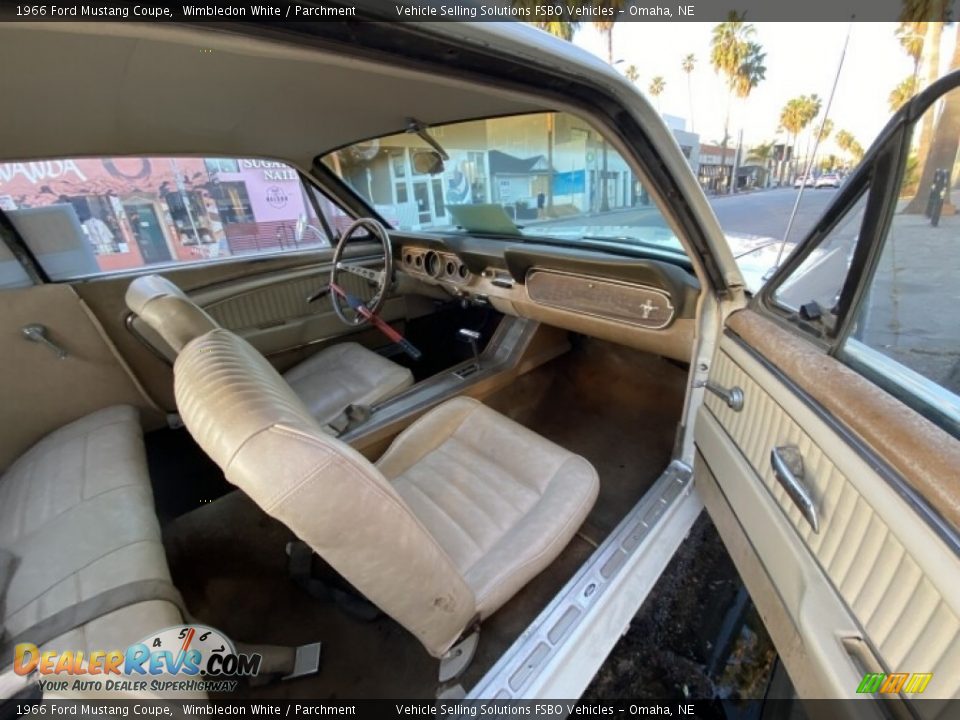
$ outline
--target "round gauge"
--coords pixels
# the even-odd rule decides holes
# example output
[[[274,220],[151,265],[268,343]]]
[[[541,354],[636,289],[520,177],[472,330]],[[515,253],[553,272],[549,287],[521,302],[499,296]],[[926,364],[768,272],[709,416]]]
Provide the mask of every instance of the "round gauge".
[[[178,652],[185,652],[191,650],[200,650],[205,656],[211,653],[218,652],[232,654],[236,652],[232,641],[216,629],[204,625],[192,624],[169,627],[144,638],[141,642],[153,650],[157,649]]]
[[[454,277],[457,273],[457,264],[451,260],[447,260],[445,264],[445,271],[446,275],[450,277]]]
[[[428,251],[425,256],[424,263],[426,273],[433,278],[438,278],[441,276],[443,269],[443,263],[438,253],[432,251]]]

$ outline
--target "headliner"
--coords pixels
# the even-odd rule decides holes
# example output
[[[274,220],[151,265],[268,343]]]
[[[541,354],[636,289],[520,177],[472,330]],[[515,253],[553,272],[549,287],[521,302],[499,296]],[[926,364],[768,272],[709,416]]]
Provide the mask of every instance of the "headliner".
[[[541,110],[546,106],[512,93],[397,66],[372,63],[219,30],[205,30],[158,24],[8,24],[0,29],[0,66],[9,69],[0,75],[0,89],[6,110],[0,114],[0,160],[128,154],[177,155],[194,154],[276,158],[308,169],[317,154],[359,140],[401,131],[410,115],[429,124]]]

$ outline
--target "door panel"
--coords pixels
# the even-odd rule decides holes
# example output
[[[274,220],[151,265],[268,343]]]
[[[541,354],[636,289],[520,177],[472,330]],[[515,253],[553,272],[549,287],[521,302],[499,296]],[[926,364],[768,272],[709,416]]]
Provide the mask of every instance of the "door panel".
[[[853,696],[872,659],[886,672],[934,673],[922,697],[952,697],[960,688],[960,560],[939,527],[927,522],[916,503],[929,504],[906,484],[914,477],[892,477],[882,448],[868,447],[861,439],[837,430],[838,402],[820,404],[774,369],[790,367],[805,384],[831,386],[848,369],[812,347],[798,347],[786,331],[746,310],[728,324],[757,331],[739,339],[729,332],[722,339],[709,379],[722,388],[740,387],[745,400],[739,413],[713,393],[707,393],[697,421],[696,441],[706,466],[698,475],[708,509],[719,517],[732,510],[742,531],[720,528],[724,541],[741,547],[745,542],[778,593],[776,597],[800,636],[818,677],[808,687],[830,696]],[[772,448],[790,445],[798,448],[803,458],[805,483],[820,517],[817,533],[775,477],[770,458]],[[902,410],[898,415],[863,417],[860,421],[895,427],[909,439],[910,430],[927,432],[924,418],[906,416]],[[865,640],[868,658],[851,656],[843,642],[858,638]],[[801,667],[780,649],[790,674],[811,674],[811,666]],[[760,337],[769,354],[765,358],[747,344]],[[861,387],[860,407],[870,406]]]
[[[0,388],[0,472],[44,435],[93,411],[115,404],[129,404],[140,408],[146,420],[156,422],[161,413],[146,395],[106,337],[102,326],[70,286],[52,284],[21,289],[0,291],[0,338],[0,354],[4,375]],[[67,352],[67,357],[60,359],[51,347],[28,340],[23,336],[22,327],[29,324],[41,324],[47,329],[47,337]]]
[[[187,292],[222,324],[242,335],[263,353],[282,371],[321,348],[326,341],[335,341],[352,332],[351,339],[367,344],[383,344],[382,337],[375,331],[351,329],[342,324],[333,314],[329,297],[311,304],[305,302],[306,296],[328,281],[330,249],[321,252],[164,269],[162,274]],[[101,320],[108,334],[157,404],[168,411],[174,408],[171,366],[172,352],[134,319],[134,333],[126,326],[129,313],[124,300],[127,287],[135,276],[131,274],[76,283],[76,289]],[[399,295],[384,306],[384,317],[394,322],[433,310],[428,302]],[[347,259],[367,256],[379,246],[361,243],[344,254]],[[362,279],[345,276],[343,281],[364,298],[367,289],[353,284],[354,279],[362,283]],[[148,347],[141,338],[150,338],[160,352]]]
[[[351,331],[334,314],[330,295],[311,304],[306,302],[307,297],[328,281],[328,275],[314,268],[301,272],[289,272],[266,280],[253,278],[248,282],[232,282],[192,294],[192,298],[200,305],[221,325],[241,335],[265,355],[270,356],[315,342],[343,335]],[[344,274],[340,277],[340,285],[350,293],[365,300],[371,300],[373,293],[367,281],[356,276]],[[397,321],[406,317],[406,307],[403,297],[394,297],[385,304],[380,314],[386,321]]]

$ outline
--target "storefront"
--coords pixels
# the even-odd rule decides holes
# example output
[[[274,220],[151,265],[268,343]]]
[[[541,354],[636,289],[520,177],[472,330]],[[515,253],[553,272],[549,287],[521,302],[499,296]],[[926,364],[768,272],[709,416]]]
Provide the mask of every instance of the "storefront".
[[[257,160],[187,158],[112,158],[76,159],[0,164],[0,206],[16,223],[18,216],[36,218],[45,214],[61,216],[67,220],[56,227],[76,227],[75,237],[56,240],[93,253],[97,270],[110,271],[176,261],[192,261],[239,253],[288,248],[301,242],[303,221],[315,226],[316,220],[296,171],[281,163]]]

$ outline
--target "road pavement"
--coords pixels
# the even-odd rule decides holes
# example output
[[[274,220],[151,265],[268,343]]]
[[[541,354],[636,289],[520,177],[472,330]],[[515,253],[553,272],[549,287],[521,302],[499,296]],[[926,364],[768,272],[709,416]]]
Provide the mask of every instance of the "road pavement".
[[[798,192],[789,188],[783,188],[720,196],[710,196],[709,201],[722,227],[726,232],[747,236],[755,236],[782,239]],[[653,204],[624,210],[585,216],[576,216],[560,220],[541,221],[527,224],[545,232],[551,228],[562,229],[617,226],[626,227],[647,227],[663,224],[662,216]],[[789,239],[794,242],[803,238],[838,191],[831,189],[813,190],[807,188],[803,194]]]
[[[789,218],[799,191],[791,187],[725,196],[714,196],[710,198],[710,203],[724,232],[774,238],[779,240],[784,238]],[[837,190],[824,188],[819,190],[809,188],[804,190],[788,240],[793,243],[802,240],[836,195]]]

